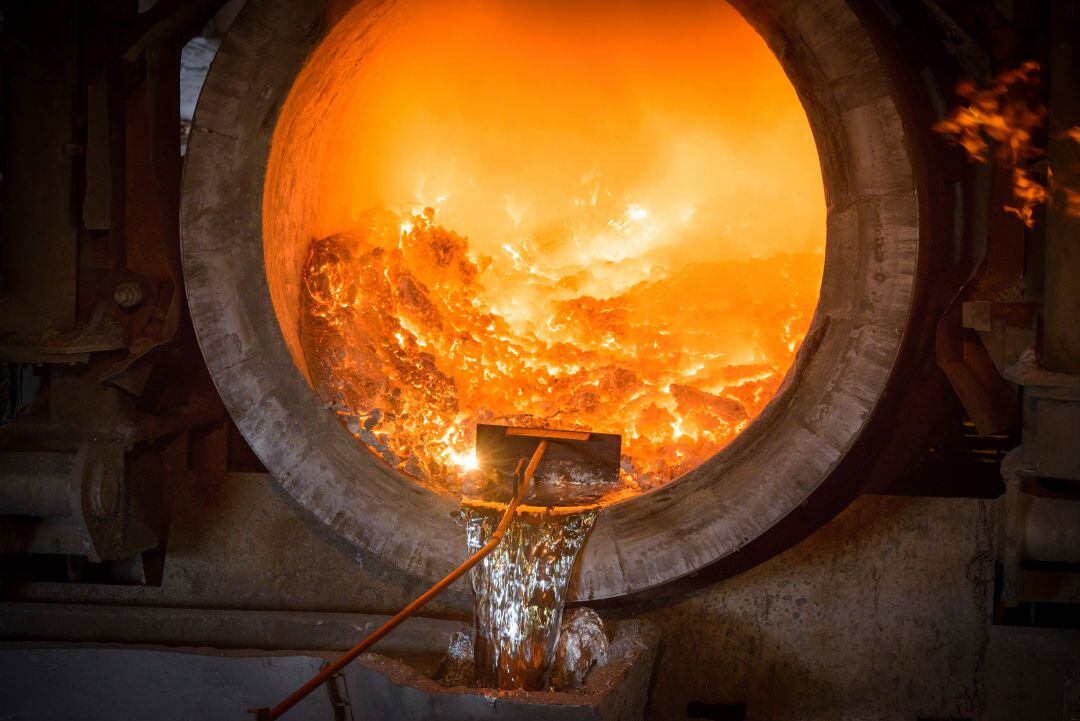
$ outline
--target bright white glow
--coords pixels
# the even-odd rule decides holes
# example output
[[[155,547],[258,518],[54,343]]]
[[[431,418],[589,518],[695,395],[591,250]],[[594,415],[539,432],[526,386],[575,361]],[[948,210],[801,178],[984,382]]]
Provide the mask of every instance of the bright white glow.
[[[672,437],[677,440],[684,435],[682,428],[682,419],[677,417],[671,424],[672,428]]]
[[[479,464],[474,450],[462,453],[452,452],[451,455],[453,463],[463,470],[467,471],[479,468]]]

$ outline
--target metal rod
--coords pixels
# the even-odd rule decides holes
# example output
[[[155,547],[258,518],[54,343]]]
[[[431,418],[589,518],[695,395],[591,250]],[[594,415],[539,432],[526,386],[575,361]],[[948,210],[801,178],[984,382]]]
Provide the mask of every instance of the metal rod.
[[[400,611],[383,625],[285,699],[272,709],[258,708],[248,709],[260,721],[273,721],[281,716],[340,671],[378,641],[412,615],[492,552],[499,544],[525,495],[533,475],[548,445],[548,441],[542,438],[535,449],[512,499],[495,530],[486,544],[445,577]],[[515,476],[520,473],[523,458],[518,464]]]

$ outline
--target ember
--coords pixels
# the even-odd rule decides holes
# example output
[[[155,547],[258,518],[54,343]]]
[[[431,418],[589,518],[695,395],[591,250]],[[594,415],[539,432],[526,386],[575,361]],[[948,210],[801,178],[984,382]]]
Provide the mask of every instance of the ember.
[[[467,240],[432,223],[431,214],[412,217],[408,231],[393,232],[403,224],[398,216],[383,210],[369,215],[367,228],[314,242],[305,276],[303,340],[317,389],[357,436],[392,465],[416,477],[459,491],[462,471],[471,468],[472,428],[479,422],[614,429],[624,435],[624,476],[632,489],[659,484],[702,462],[738,434],[773,396],[811,317],[821,257],[790,253],[765,260],[692,265],[659,281],[645,281],[612,298],[560,297],[557,280],[535,321],[514,321],[498,313],[480,278],[491,260],[469,257]],[[713,289],[718,278],[726,280],[722,293]]]

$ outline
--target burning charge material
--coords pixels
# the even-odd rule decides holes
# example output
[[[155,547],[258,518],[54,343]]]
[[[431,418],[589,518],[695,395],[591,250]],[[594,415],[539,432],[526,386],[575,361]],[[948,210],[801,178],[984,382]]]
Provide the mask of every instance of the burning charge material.
[[[569,428],[598,425],[617,428],[624,437],[621,487],[607,489],[612,500],[660,485],[707,459],[734,438],[774,395],[806,329],[816,297],[821,258],[810,254],[784,254],[767,259],[689,265],[665,278],[640,282],[607,299],[579,295],[563,279],[531,278],[528,283],[551,290],[529,300],[536,313],[516,320],[501,314],[485,285],[493,260],[472,255],[468,240],[436,224],[432,212],[414,218],[406,233],[398,215],[384,210],[369,213],[356,230],[313,242],[305,273],[301,337],[316,390],[359,439],[389,464],[437,488],[459,493],[476,462],[471,431],[477,422],[495,421]]]

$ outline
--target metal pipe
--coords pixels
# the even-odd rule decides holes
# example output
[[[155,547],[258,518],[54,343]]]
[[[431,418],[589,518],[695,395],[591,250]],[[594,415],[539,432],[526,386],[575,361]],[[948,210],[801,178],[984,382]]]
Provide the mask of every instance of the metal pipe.
[[[72,489],[78,484],[75,477],[76,453],[51,453],[5,452],[0,454],[0,515],[22,515],[40,517],[71,515]]]
[[[498,525],[485,545],[445,577],[404,608],[378,629],[272,709],[256,708],[247,710],[256,714],[257,721],[273,721],[281,716],[340,671],[383,637],[412,615],[492,552],[499,545],[525,494],[538,465],[548,445],[548,441],[542,438],[537,446],[520,481],[516,486],[514,495]],[[521,461],[515,474],[520,473]]]
[[[1023,559],[1071,564],[1080,562],[1080,501],[1064,498],[1044,498],[1025,494],[1021,500],[1021,524]]]

